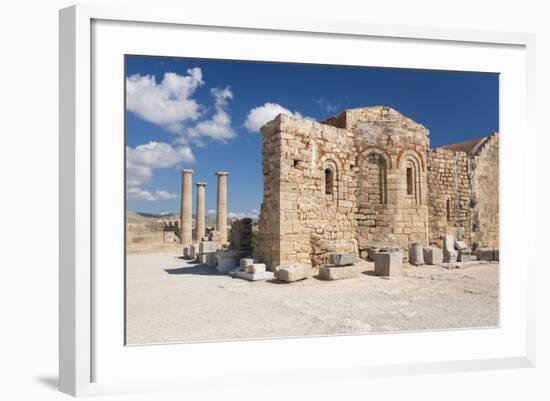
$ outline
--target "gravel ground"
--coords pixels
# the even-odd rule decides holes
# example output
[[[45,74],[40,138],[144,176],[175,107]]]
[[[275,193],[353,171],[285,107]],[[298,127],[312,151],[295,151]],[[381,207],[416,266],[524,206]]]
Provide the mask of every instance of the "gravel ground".
[[[289,284],[275,281],[253,282],[218,274],[214,268],[187,262],[174,253],[127,255],[127,344],[136,344],[277,337],[426,330],[499,326],[499,265],[495,263],[474,263],[459,269],[449,270],[439,266],[405,267],[404,276],[389,279],[373,276],[373,263],[360,262],[361,273],[358,278],[336,281],[322,281],[315,278]]]

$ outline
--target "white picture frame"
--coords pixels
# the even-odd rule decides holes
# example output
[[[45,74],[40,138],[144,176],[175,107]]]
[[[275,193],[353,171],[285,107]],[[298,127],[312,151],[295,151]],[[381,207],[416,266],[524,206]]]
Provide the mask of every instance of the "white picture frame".
[[[306,20],[269,16],[246,15],[237,20],[217,15],[188,15],[182,10],[131,8],[79,5],[60,10],[60,373],[60,390],[74,396],[140,391],[191,389],[239,385],[227,373],[233,370],[246,373],[257,382],[273,383],[277,380],[299,381],[350,378],[359,379],[379,376],[535,366],[534,261],[517,251],[534,247],[528,240],[514,237],[525,230],[535,231],[534,177],[527,172],[535,169],[535,136],[533,128],[534,94],[534,36],[529,34],[369,24],[365,22]],[[118,169],[102,139],[98,143],[92,132],[100,126],[101,111],[92,101],[94,68],[103,68],[95,58],[106,44],[102,32],[107,32],[113,47],[109,50],[119,55],[127,36],[135,39],[140,30],[148,28],[150,41],[193,26],[195,36],[211,32],[245,38],[261,33],[267,42],[297,37],[310,41],[385,41],[386,46],[406,40],[408,46],[437,46],[442,61],[435,68],[445,68],[445,58],[452,52],[478,51],[478,63],[487,61],[488,70],[503,74],[504,83],[501,92],[502,143],[501,158],[501,177],[506,176],[508,182],[522,184],[525,191],[509,191],[512,184],[501,185],[502,216],[501,249],[501,326],[495,330],[460,330],[441,332],[369,335],[277,340],[245,341],[136,347],[128,352],[121,339],[112,340],[109,329],[120,330],[120,310],[107,317],[97,291],[101,287],[102,297],[120,303],[119,275],[110,283],[108,274],[97,274],[98,265],[106,258],[99,253],[96,241],[104,211],[97,193],[104,193],[101,180],[97,180],[100,159]],[[418,351],[419,346],[430,344],[443,347],[446,342],[452,342],[455,353],[435,358],[429,350]],[[156,377],[147,367],[164,365],[186,372],[185,379],[173,376]],[[413,68],[430,68],[430,61],[411,60],[409,65],[402,64],[396,54],[394,62],[388,58],[382,64]],[[374,349],[392,345],[399,356],[377,355]],[[358,351],[346,359],[338,354],[346,347],[369,350],[368,355]],[[507,260],[519,270],[512,283]],[[513,151],[518,169],[505,167]],[[173,56],[169,43],[157,50],[164,55]],[[297,357],[286,360],[279,356],[286,348]],[[407,342],[419,352],[398,352]],[[465,352],[459,344],[473,342],[472,350]],[[494,60],[485,60],[487,49],[494,49]],[[102,373],[107,362],[114,367],[111,372]],[[323,347],[323,360],[317,359],[319,346]],[[216,44],[205,38],[205,43]]]

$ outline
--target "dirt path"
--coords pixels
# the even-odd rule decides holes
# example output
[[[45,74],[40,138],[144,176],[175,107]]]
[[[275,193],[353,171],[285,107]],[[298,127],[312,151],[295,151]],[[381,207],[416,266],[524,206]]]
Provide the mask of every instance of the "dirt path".
[[[498,325],[498,263],[477,264],[454,270],[449,270],[436,266],[406,267],[404,276],[387,279],[374,276],[372,263],[361,262],[362,273],[355,279],[325,282],[314,278],[290,284],[275,282],[250,282],[217,274],[214,268],[189,263],[172,254],[127,255],[127,343],[133,344],[317,335],[461,328],[472,327],[489,327]]]

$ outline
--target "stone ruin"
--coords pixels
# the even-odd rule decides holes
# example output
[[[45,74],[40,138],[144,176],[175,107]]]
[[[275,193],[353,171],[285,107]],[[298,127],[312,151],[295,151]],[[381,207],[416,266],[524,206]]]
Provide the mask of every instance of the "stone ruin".
[[[263,196],[259,224],[259,231],[253,256],[273,271],[277,266],[299,264],[318,267],[328,264],[332,253],[351,253],[367,259],[370,249],[382,249],[379,266],[387,265],[389,273],[399,270],[395,252],[407,259],[409,245],[413,243],[423,244],[421,255],[437,261],[438,253],[427,246],[443,248],[447,259],[458,258],[459,250],[443,246],[445,237],[451,235],[469,248],[478,243],[491,250],[493,256],[499,240],[498,160],[499,136],[494,134],[480,139],[433,149],[429,147],[429,131],[423,126],[389,107],[368,107],[348,110],[321,122],[298,119],[281,114],[262,127],[263,175]]]
[[[389,277],[401,274],[404,260],[414,265],[445,264],[475,260],[498,260],[499,223],[498,174],[499,137],[496,133],[480,139],[433,149],[429,147],[429,130],[389,107],[368,107],[349,110],[320,122],[298,119],[281,114],[262,127],[263,163],[263,196],[256,245],[252,241],[252,219],[232,220],[229,241],[227,226],[227,172],[218,172],[216,227],[207,234],[204,223],[204,183],[197,183],[196,229],[192,229],[191,200],[191,170],[182,170],[182,184],[180,238],[185,247],[184,255],[217,268],[219,272],[253,281],[274,278],[288,282],[309,278],[313,267],[319,267],[319,279],[332,280],[357,277],[357,257],[374,261],[374,274]]]

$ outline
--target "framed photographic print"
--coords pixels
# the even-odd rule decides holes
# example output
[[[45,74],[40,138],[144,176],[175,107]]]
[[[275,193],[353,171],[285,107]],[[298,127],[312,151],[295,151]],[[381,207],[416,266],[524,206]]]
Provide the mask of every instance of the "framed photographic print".
[[[534,363],[534,291],[530,240],[523,235],[533,220],[534,135],[531,129],[534,39],[531,35],[301,20],[274,17],[233,19],[135,9],[77,6],[60,11],[61,239],[60,286],[60,390],[75,395],[233,386],[235,374],[266,384],[279,380],[301,381],[529,366]]]

